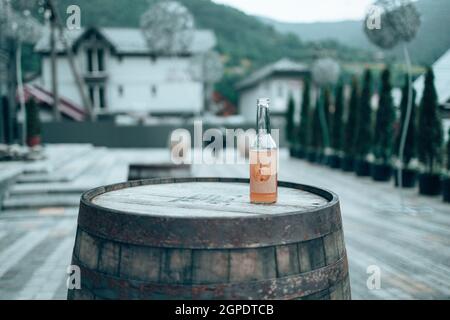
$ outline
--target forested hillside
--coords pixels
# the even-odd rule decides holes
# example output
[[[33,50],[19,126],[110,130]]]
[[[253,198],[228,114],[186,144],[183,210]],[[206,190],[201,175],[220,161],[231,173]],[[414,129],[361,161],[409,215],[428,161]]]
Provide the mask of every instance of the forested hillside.
[[[413,61],[417,64],[428,65],[432,63],[450,48],[450,39],[447,30],[450,30],[450,0],[419,0],[416,5],[422,16],[422,25],[416,38],[410,45]],[[260,20],[275,27],[279,31],[285,33],[295,33],[301,40],[308,41],[322,41],[328,39],[336,41],[355,48],[369,50],[374,50],[375,48],[367,39],[363,31],[363,25],[361,21],[351,21],[315,23],[285,23],[272,20],[262,17]],[[403,51],[399,48],[385,52],[389,55],[396,57],[401,57]]]

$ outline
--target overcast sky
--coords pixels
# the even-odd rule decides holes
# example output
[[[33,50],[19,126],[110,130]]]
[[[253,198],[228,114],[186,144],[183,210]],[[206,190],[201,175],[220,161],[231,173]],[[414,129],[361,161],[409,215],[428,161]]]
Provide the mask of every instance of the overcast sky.
[[[373,0],[213,0],[214,2],[228,5],[236,8],[248,14],[255,15],[265,16],[276,20],[288,22],[304,22],[327,21],[354,20],[363,18],[368,6],[374,2]]]

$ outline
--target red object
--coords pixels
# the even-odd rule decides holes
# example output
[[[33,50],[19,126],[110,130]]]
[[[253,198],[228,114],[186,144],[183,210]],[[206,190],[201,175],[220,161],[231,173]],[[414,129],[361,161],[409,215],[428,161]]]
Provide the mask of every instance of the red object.
[[[219,111],[217,113],[218,116],[228,116],[236,114],[236,110],[237,110],[236,106],[232,103],[226,98],[218,92],[214,91],[212,95],[212,99],[214,103],[220,105],[221,107]]]
[[[41,138],[38,134],[37,136],[28,137],[27,140],[27,144],[29,147],[33,147],[37,146],[41,144]]]
[[[51,106],[53,105],[54,101],[52,93],[36,85],[28,84],[24,86],[24,91],[25,101],[27,101],[31,98],[35,99],[38,102]],[[79,106],[72,102],[67,99],[60,97],[59,102],[58,110],[65,116],[75,121],[83,121],[86,117],[86,113],[83,107]]]

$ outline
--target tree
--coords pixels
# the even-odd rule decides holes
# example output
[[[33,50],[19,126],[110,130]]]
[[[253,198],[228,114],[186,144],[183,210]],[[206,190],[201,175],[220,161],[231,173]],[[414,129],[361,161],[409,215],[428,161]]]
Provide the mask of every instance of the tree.
[[[357,119],[357,125],[355,137],[355,154],[361,161],[368,155],[371,150],[372,142],[372,111],[371,107],[372,89],[372,74],[370,70],[366,70],[364,76],[363,85],[360,102]]]
[[[311,148],[316,154],[319,153],[323,145],[323,138],[322,134],[323,134],[321,123],[320,108],[321,101],[321,97],[318,95],[316,99],[316,105],[313,111],[313,116],[311,130],[309,136],[310,142],[309,144]]]
[[[348,108],[347,115],[347,120],[345,126],[344,138],[343,149],[347,157],[354,157],[354,140],[356,128],[357,120],[357,115],[360,97],[359,92],[358,80],[353,76],[352,82],[352,86],[351,95]]]
[[[403,161],[403,167],[407,167],[411,160],[417,156],[416,135],[416,106],[414,103],[410,116],[410,121],[407,132]],[[397,155],[400,148],[401,140],[401,136],[404,129],[406,114],[407,116],[408,103],[408,99],[409,83],[407,75],[406,77],[404,86],[402,90],[402,97],[400,105],[401,116],[400,117],[400,126],[396,141],[396,147]],[[416,93],[414,89],[413,93],[413,97],[412,101],[414,102],[416,98]]]
[[[324,148],[329,148],[330,146],[330,138],[329,134],[330,122],[330,117],[331,97],[331,92],[329,87],[325,87],[323,91],[323,111],[324,115],[323,116],[325,125],[327,129],[328,130],[324,131],[324,135],[327,134],[327,136],[324,136],[325,140],[324,138],[323,144]]]
[[[287,141],[291,144],[295,143],[294,132],[294,118],[295,106],[295,102],[292,96],[292,94],[289,98],[288,103],[286,114],[286,135]]]
[[[332,123],[331,130],[332,128],[331,141],[331,146],[336,153],[342,152],[343,140],[343,118],[344,106],[343,85],[339,84],[336,88],[335,99],[335,108],[334,113],[332,119]]]
[[[450,130],[449,128],[448,134],[448,138],[446,150],[446,166],[447,174],[450,174]]]
[[[432,174],[437,172],[441,163],[441,150],[443,141],[442,132],[442,126],[438,108],[438,103],[436,90],[434,84],[434,72],[430,67],[425,75],[425,83],[423,95],[419,111],[418,142],[418,156],[420,161],[425,167],[428,173]]]
[[[393,153],[393,146],[394,128],[395,114],[391,92],[392,89],[390,81],[390,72],[387,67],[382,73],[381,78],[381,84],[379,96],[380,96],[378,109],[376,115],[375,131],[373,149],[374,154],[376,159],[384,164],[388,164]]]
[[[334,85],[337,81],[339,77],[340,71],[340,67],[338,63],[334,60],[330,58],[321,58],[314,63],[312,67],[312,75],[314,81],[318,87],[319,97],[322,89],[328,90],[327,88]],[[323,145],[325,148],[329,147],[329,139],[330,141],[328,124],[329,110],[328,110],[330,102],[330,96],[329,92],[324,94],[324,98],[323,103],[319,103],[317,106],[318,108],[320,124],[322,132]]]
[[[18,11],[12,9],[10,1],[0,0],[0,23],[1,33],[5,36],[13,40],[15,45],[15,60],[16,68],[17,90],[21,112],[25,120],[25,99],[23,81],[22,58],[22,48],[24,43],[35,43],[41,35],[42,27],[40,24],[31,14],[29,8],[32,3],[25,1],[20,1],[15,4],[18,10]],[[24,146],[26,143],[26,124],[24,120],[22,124],[22,142]]]
[[[300,117],[299,135],[298,140],[300,145],[305,151],[308,146],[309,137],[310,129],[309,131],[310,125],[310,107],[311,103],[310,94],[310,80],[305,80],[302,100],[302,104],[300,112],[301,112]]]

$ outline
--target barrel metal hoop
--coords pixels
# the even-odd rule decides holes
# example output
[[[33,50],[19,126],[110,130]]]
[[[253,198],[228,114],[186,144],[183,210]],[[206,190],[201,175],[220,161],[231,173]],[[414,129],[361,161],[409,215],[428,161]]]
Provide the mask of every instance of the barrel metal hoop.
[[[335,231],[341,230],[342,224],[338,199],[335,194],[318,188],[287,182],[279,182],[279,186],[299,189],[317,194],[327,199],[328,203],[320,208],[298,212],[274,215],[259,215],[244,217],[194,217],[175,217],[127,213],[94,205],[91,200],[96,196],[102,193],[123,188],[150,184],[192,182],[231,182],[248,183],[248,179],[222,178],[169,178],[167,179],[154,179],[134,181],[97,188],[84,193],[81,199],[78,221],[78,225],[92,235],[123,243],[166,248],[207,249],[253,248],[294,243],[320,238]]]
[[[256,281],[232,283],[201,285],[172,284],[152,283],[136,280],[123,279],[92,270],[83,265],[79,260],[73,257],[73,263],[79,265],[81,272],[81,285],[83,290],[87,290],[97,297],[104,299],[186,299],[203,299],[207,300],[214,299],[244,300],[293,299],[304,297],[319,292],[348,279],[348,267],[346,253],[342,258],[334,263],[321,268],[297,275],[279,278]]]

